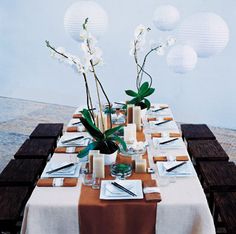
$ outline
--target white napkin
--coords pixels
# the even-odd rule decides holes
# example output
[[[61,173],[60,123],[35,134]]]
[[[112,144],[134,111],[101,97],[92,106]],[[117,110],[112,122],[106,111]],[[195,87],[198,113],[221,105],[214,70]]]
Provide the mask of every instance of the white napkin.
[[[144,194],[155,193],[160,193],[160,188],[158,187],[147,187],[143,189]]]

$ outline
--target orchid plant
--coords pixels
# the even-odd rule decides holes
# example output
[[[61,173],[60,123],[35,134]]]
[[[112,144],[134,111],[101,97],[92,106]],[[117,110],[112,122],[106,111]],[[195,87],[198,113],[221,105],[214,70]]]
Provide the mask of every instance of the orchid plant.
[[[164,42],[161,41],[159,42],[150,41],[150,47],[144,56],[141,63],[139,56],[142,51],[143,51],[146,44],[146,39],[147,33],[151,31],[151,29],[142,25],[138,25],[134,33],[134,38],[131,42],[130,56],[133,56],[136,66],[137,75],[136,76],[136,87],[137,91],[131,90],[126,90],[125,93],[133,98],[127,104],[134,104],[141,107],[141,109],[150,108],[151,104],[147,97],[154,93],[155,89],[151,87],[153,79],[151,75],[146,71],[145,67],[148,56],[154,52],[159,56],[164,55],[166,48],[173,45],[175,42],[175,38],[170,37]],[[143,82],[143,77],[144,73],[150,80]]]
[[[102,55],[102,51],[97,45],[97,41],[95,37],[90,33],[87,26],[88,22],[88,18],[87,17],[82,26],[80,36],[83,41],[81,44],[81,49],[83,52],[84,56],[83,60],[78,57],[65,51],[65,49],[61,47],[57,48],[53,47],[47,40],[46,43],[47,47],[50,48],[52,57],[71,66],[77,72],[82,75],[84,81],[86,93],[86,97],[87,109],[83,109],[81,112],[83,116],[79,119],[93,138],[93,142],[90,143],[86,148],[79,152],[78,157],[83,157],[87,155],[90,150],[95,149],[99,149],[101,153],[111,154],[116,151],[119,147],[118,142],[126,151],[126,143],[118,136],[114,134],[124,126],[120,126],[112,128],[111,109],[111,104],[102,84],[99,79],[95,67],[103,64]],[[96,93],[99,106],[99,114],[101,114],[101,119],[104,130],[104,120],[102,116],[102,112],[101,93],[103,94],[108,104],[106,108],[107,108],[107,112],[110,117],[110,128],[103,132],[96,126],[95,116],[93,103],[90,89],[88,81],[88,76],[91,72],[95,82],[96,89]]]

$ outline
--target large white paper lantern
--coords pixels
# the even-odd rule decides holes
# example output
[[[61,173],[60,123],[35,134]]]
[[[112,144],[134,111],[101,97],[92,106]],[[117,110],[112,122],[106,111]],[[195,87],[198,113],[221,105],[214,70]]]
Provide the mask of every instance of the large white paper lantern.
[[[168,31],[173,30],[176,26],[179,20],[180,16],[178,9],[171,5],[164,5],[157,7],[154,13],[153,20],[154,25],[160,30],[163,31]]]
[[[185,73],[194,69],[197,63],[197,55],[194,49],[191,47],[187,45],[177,45],[173,47],[172,47],[169,52],[167,56],[167,63],[168,65],[171,69],[173,71],[176,73]]]
[[[188,18],[179,26],[177,36],[177,40],[178,42],[192,46],[197,53],[199,57],[209,57],[219,53],[225,48],[229,40],[229,30],[227,25],[223,19],[218,15],[214,13],[206,12],[202,12],[195,14]]]
[[[106,31],[108,24],[108,17],[105,10],[97,3],[93,1],[80,0],[71,5],[67,10],[64,17],[64,25],[65,29],[73,39],[77,41],[81,41],[80,36],[80,32],[82,28],[82,24],[83,24],[86,18],[89,18],[88,23],[88,28],[91,33],[98,38]]]

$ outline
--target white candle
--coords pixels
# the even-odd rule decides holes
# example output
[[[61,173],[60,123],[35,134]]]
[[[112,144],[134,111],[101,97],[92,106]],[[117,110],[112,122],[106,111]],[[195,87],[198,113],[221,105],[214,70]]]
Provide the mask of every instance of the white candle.
[[[94,157],[99,154],[100,151],[98,150],[90,150],[88,155],[89,169],[89,173],[92,173],[93,171],[93,157]]]
[[[93,172],[95,175],[95,177],[100,178],[104,178],[105,176],[105,169],[104,160],[104,156],[103,154],[99,154],[94,157],[93,158]]]
[[[103,132],[108,129],[107,119],[107,115],[104,113],[100,114],[102,113],[100,112],[99,111],[96,117],[96,124],[99,129]]]
[[[135,142],[136,140],[136,124],[127,124],[126,128],[125,126],[124,129],[124,141],[129,144],[131,144]]]
[[[141,107],[139,106],[134,106],[133,111],[133,123],[135,123],[137,128],[137,131],[141,131]]]
[[[138,173],[146,173],[146,169],[147,165],[146,163],[146,159],[139,159],[135,161],[135,172]]]

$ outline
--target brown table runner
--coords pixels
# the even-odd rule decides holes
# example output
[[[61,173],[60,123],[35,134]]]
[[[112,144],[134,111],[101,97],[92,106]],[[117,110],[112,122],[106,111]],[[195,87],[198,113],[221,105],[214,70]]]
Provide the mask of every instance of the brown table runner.
[[[151,234],[155,233],[156,215],[157,201],[151,201],[147,202],[145,199],[137,200],[100,200],[99,198],[100,190],[94,190],[90,187],[82,185],[80,198],[79,203],[79,216],[80,234],[133,234],[131,233],[139,234]],[[133,173],[133,175],[127,179],[141,179],[142,181],[146,181],[151,180],[151,175],[146,173],[139,174]],[[110,172],[109,167],[106,167],[106,179],[115,179],[110,176]],[[144,134],[140,132],[137,137],[139,141],[144,139]],[[122,162],[125,157],[118,155],[118,161]],[[147,159],[147,154],[143,157]]]

